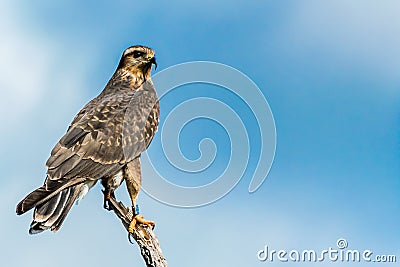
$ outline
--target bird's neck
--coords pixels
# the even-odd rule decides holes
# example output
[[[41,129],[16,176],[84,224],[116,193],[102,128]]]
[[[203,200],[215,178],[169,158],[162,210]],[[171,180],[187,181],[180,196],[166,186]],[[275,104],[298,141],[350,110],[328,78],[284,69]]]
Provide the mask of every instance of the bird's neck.
[[[145,82],[147,77],[146,76],[143,72],[142,70],[135,68],[128,69],[126,68],[122,68],[116,71],[115,75],[117,76],[127,85],[131,88],[133,89],[137,89],[139,87]]]
[[[143,68],[131,67],[126,67],[121,69],[121,70],[123,74],[130,83],[130,87],[137,88],[143,84],[146,80],[150,79],[151,66],[150,64],[150,67],[144,66]]]
[[[123,69],[117,69],[107,84],[104,89],[100,94],[100,95],[104,95],[113,94],[124,91],[126,92],[131,90],[135,91],[146,81],[143,74],[142,73],[138,73],[134,74],[130,72]]]

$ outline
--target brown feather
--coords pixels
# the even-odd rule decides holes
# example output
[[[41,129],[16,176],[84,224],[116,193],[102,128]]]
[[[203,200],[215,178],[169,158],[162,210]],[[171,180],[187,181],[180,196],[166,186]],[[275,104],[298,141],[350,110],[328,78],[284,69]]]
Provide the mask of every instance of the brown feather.
[[[107,179],[126,168],[127,163],[134,161],[148,146],[157,130],[159,113],[159,103],[154,87],[150,79],[150,74],[152,61],[136,62],[131,56],[130,52],[136,49],[141,49],[154,58],[154,51],[144,46],[136,46],[126,50],[116,71],[102,92],[95,98],[85,105],[74,118],[66,133],[54,147],[49,158],[46,163],[47,175],[44,185],[26,196],[17,206],[16,210],[17,214],[21,214],[34,207],[37,220],[33,221],[32,233],[50,228],[56,231],[61,225],[84,183],[101,179]]]

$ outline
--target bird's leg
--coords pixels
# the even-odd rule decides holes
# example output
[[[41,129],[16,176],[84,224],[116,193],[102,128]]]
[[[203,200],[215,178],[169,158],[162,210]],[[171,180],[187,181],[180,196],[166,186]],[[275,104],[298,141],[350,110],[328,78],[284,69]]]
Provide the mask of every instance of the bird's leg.
[[[145,220],[143,216],[138,214],[136,207],[136,202],[138,194],[140,189],[141,183],[141,176],[140,159],[136,158],[128,164],[124,171],[125,173],[125,179],[128,191],[132,202],[132,206],[134,213],[133,218],[129,226],[128,231],[132,234],[137,223],[144,224],[154,228],[156,222]]]
[[[103,205],[104,209],[109,210],[107,211],[111,211],[112,209],[109,203],[109,202],[111,198],[115,198],[114,192],[107,187],[103,190],[104,194]]]

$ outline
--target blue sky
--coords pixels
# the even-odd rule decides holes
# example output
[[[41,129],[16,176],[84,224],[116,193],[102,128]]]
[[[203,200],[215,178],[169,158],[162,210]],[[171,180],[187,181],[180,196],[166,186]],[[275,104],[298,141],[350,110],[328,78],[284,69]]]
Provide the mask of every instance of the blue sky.
[[[127,242],[124,230],[114,215],[103,210],[100,186],[95,186],[81,204],[73,207],[60,232],[29,236],[27,232],[32,213],[18,218],[14,212],[16,203],[27,193],[42,184],[45,177],[45,163],[52,147],[62,135],[73,117],[85,103],[100,92],[114,71],[123,50],[133,44],[145,44],[155,49],[159,66],[155,73],[175,64],[197,60],[214,61],[229,65],[248,75],[259,87],[270,105],[276,123],[277,146],[274,164],[264,184],[252,195],[247,190],[259,153],[259,137],[251,138],[250,163],[242,180],[228,195],[211,205],[194,209],[175,208],[163,204],[142,193],[139,198],[142,214],[157,222],[156,231],[170,266],[204,266],[210,263],[216,266],[258,266],[272,264],[258,261],[256,253],[266,245],[274,249],[309,249],[322,250],[335,245],[337,238],[346,238],[351,249],[370,249],[379,254],[395,254],[400,261],[400,247],[398,225],[400,217],[399,118],[400,90],[400,32],[399,3],[395,1],[281,1],[207,1],[193,3],[182,1],[159,2],[109,1],[105,3],[70,1],[63,3],[51,1],[38,1],[34,3],[2,2],[0,10],[0,24],[3,40],[0,44],[0,82],[2,98],[1,149],[1,170],[2,218],[0,222],[3,262],[13,266],[70,266],[73,260],[79,266],[100,266],[130,264],[144,266],[138,250]],[[211,180],[209,174],[219,174],[227,162],[228,144],[222,127],[209,121],[197,121],[183,130],[180,142],[184,154],[191,159],[198,157],[198,141],[206,137],[213,138],[219,148],[215,164],[207,173],[174,177],[170,168],[162,162],[163,156],[159,154],[161,168],[180,184],[192,185]],[[179,88],[162,103],[163,120],[172,107],[191,97],[205,96],[224,100],[237,111],[253,135],[255,122],[247,107],[227,93],[211,86],[193,85]],[[117,195],[128,204],[125,189],[121,188]],[[160,150],[155,142],[151,148],[155,158]],[[277,265],[307,265],[311,263],[273,263]],[[342,266],[338,262],[319,265]]]

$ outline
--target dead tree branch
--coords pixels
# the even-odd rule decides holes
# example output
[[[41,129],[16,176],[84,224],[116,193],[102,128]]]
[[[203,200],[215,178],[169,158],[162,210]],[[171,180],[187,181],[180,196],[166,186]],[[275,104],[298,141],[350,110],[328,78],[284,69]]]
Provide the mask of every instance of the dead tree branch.
[[[136,242],[140,248],[141,254],[145,262],[147,267],[166,267],[168,266],[167,262],[162,253],[158,240],[151,227],[137,223],[135,227],[134,232],[135,233],[129,234],[129,237],[133,237]],[[122,222],[127,231],[130,223],[133,218],[133,212],[131,208],[126,208],[121,202],[117,202],[115,198],[111,197],[110,202],[109,200],[110,207]]]

